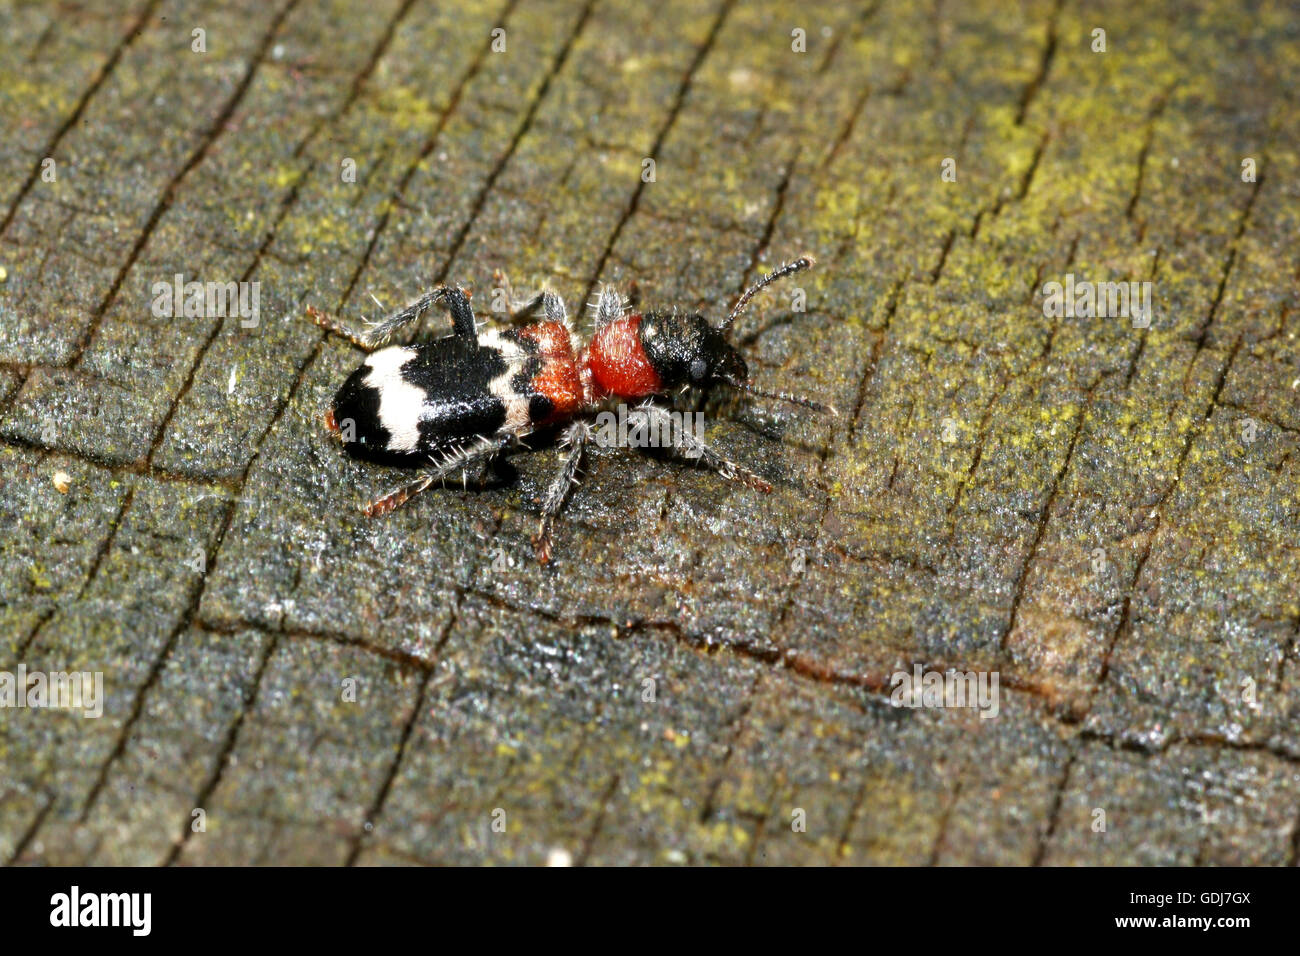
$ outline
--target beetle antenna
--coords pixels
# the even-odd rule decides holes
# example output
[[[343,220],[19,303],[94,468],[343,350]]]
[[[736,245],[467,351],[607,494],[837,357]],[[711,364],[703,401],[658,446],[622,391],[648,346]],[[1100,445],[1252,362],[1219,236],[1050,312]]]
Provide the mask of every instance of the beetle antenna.
[[[748,382],[741,382],[733,379],[723,378],[722,382],[734,388],[752,395],[773,399],[800,406],[837,417],[839,413],[835,406],[788,393],[763,389]]]
[[[773,282],[812,267],[815,261],[812,256],[806,254],[791,262],[783,265],[774,271],[763,276],[752,286],[743,293],[727,317],[719,326],[719,330],[724,332],[730,328],[734,321],[755,294]]]

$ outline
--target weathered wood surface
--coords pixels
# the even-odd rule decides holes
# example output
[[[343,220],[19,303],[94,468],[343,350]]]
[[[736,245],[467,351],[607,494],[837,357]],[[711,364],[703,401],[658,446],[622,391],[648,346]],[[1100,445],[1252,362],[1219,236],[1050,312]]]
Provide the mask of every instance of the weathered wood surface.
[[[57,863],[538,862],[560,849],[579,862],[1296,863],[1300,807],[1298,272],[1300,16],[1284,3],[905,3],[513,0],[117,2],[0,5],[0,669],[103,670],[108,700],[98,720],[39,710],[0,711],[0,860]],[[383,521],[364,520],[355,507],[396,477],[343,459],[320,425],[322,408],[358,354],[299,318],[308,303],[357,319],[447,279],[485,288],[501,266],[523,287],[547,279],[575,305],[601,281],[639,282],[644,300],[722,311],[761,269],[805,250],[818,256],[804,314],[770,293],[737,326],[759,379],[839,405],[836,422],[715,394],[705,403],[710,438],[776,481],[770,496],[623,450],[597,450],[559,529],[554,567],[532,564],[528,540],[556,449],[512,459],[518,479],[487,491],[436,490]],[[913,663],[1001,674],[1001,712],[892,709],[882,680]],[[1071,273],[1081,280],[1152,280],[1155,316],[1145,331],[1120,318],[1047,318],[1040,287]],[[179,272],[189,279],[260,282],[260,320],[155,317],[150,288]]]

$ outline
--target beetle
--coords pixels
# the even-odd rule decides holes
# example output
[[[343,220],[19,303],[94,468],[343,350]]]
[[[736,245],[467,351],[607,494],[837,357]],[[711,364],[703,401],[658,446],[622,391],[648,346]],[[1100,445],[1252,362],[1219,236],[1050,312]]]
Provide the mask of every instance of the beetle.
[[[699,313],[676,310],[640,312],[614,288],[602,287],[591,305],[595,330],[586,343],[574,332],[563,298],[546,288],[525,300],[516,300],[504,276],[497,274],[509,307],[508,327],[480,329],[464,289],[441,285],[359,333],[314,307],[306,308],[309,319],[370,353],[340,386],[325,417],[325,425],[353,458],[421,470],[415,479],[365,505],[364,512],[372,517],[390,512],[433,484],[461,473],[462,481],[534,430],[563,425],[561,445],[568,448],[561,466],[542,497],[539,525],[533,543],[539,562],[550,561],[552,528],[573,483],[592,432],[586,417],[611,401],[644,401],[626,414],[629,425],[669,436],[671,450],[759,490],[772,491],[769,483],[749,469],[722,456],[687,431],[674,427],[668,410],[650,400],[683,388],[722,385],[836,415],[834,407],[788,393],[764,390],[751,382],[745,358],[728,340],[729,329],[753,296],[771,283],[812,267],[814,260],[806,254],[765,275],[743,292],[726,318],[714,327]],[[447,309],[453,322],[451,335],[408,344],[390,344],[398,331],[420,321],[435,305]]]

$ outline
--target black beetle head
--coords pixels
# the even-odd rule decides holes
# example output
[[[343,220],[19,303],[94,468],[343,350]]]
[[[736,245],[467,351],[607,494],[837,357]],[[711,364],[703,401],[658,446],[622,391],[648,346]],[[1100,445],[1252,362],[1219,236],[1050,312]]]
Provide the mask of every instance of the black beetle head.
[[[748,369],[743,357],[725,338],[724,333],[713,327],[699,314],[647,313],[640,323],[640,340],[647,357],[666,389],[687,385],[703,385],[718,381],[744,382],[748,380]]]

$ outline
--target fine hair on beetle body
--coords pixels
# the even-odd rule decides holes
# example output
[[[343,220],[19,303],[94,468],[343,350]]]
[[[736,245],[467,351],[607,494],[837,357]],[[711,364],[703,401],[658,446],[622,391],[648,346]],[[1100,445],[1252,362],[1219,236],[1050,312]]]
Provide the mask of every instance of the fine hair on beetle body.
[[[495,275],[508,300],[508,315],[504,323],[479,328],[467,294],[455,286],[440,286],[358,333],[311,306],[307,317],[368,353],[366,360],[341,384],[325,416],[326,427],[355,459],[419,470],[416,478],[370,502],[364,509],[369,516],[384,515],[435,483],[458,476],[464,484],[485,474],[490,463],[525,436],[539,429],[559,429],[562,464],[542,495],[539,524],[533,543],[540,562],[550,561],[552,528],[574,483],[592,434],[589,417],[610,402],[638,403],[626,414],[630,425],[670,436],[669,451],[761,491],[771,491],[770,483],[748,468],[719,454],[689,430],[671,426],[672,411],[655,401],[688,387],[721,386],[835,415],[834,407],[797,395],[764,389],[751,381],[745,359],[728,338],[734,321],[757,292],[776,281],[810,268],[814,260],[805,254],[763,276],[743,292],[728,315],[715,326],[700,313],[674,309],[642,312],[611,286],[601,287],[590,306],[594,329],[586,341],[576,334],[563,298],[548,289],[518,300],[502,274]],[[436,305],[451,314],[452,334],[405,344],[390,344],[399,331],[417,323]]]

